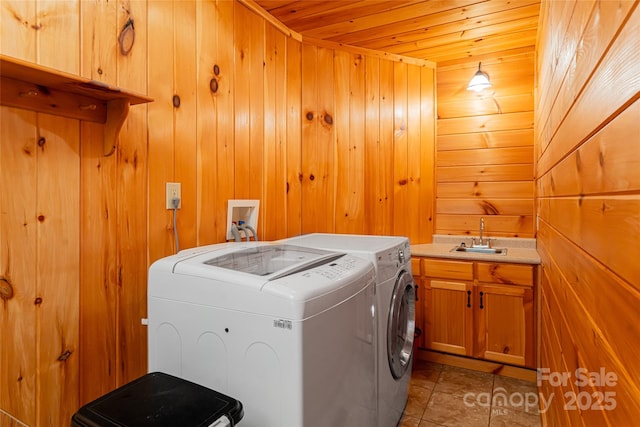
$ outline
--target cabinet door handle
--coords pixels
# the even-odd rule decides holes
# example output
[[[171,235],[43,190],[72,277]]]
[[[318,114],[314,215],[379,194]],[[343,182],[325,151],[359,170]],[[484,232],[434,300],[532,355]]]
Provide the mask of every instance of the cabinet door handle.
[[[471,306],[470,295],[471,297],[471,291],[469,290],[467,290],[467,307],[470,308]]]
[[[418,293],[419,289],[419,285],[416,284],[415,287],[415,292],[414,290],[415,296],[415,300],[416,302],[419,301],[419,296],[418,298],[419,292]]]
[[[480,299],[480,304],[479,308],[482,309],[484,308],[483,304],[483,300],[482,300],[484,293],[482,292],[479,293]]]

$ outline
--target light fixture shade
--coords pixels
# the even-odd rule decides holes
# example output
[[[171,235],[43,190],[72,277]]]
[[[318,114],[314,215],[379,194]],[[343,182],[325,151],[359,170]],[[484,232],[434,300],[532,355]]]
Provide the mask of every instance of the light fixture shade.
[[[478,92],[483,90],[492,86],[491,82],[489,81],[489,77],[487,73],[481,71],[481,63],[479,63],[478,69],[469,83],[466,90],[472,90]]]

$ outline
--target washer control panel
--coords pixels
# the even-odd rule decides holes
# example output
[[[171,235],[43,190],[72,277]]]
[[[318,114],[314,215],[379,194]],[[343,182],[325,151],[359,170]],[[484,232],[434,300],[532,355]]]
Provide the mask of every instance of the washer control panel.
[[[317,268],[310,271],[331,280],[342,277],[348,274],[356,267],[356,261],[358,260],[352,257],[346,256],[339,259],[328,264],[323,265],[321,268]]]

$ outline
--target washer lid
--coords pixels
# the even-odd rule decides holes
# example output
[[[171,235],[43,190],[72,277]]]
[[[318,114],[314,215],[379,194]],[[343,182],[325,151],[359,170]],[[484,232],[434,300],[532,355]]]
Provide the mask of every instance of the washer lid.
[[[299,247],[291,245],[258,242],[250,244],[238,244],[225,247],[220,251],[199,253],[194,256],[181,259],[176,263],[173,269],[173,273],[208,278],[214,278],[232,283],[240,283],[245,285],[252,283],[261,287],[264,283],[325,264],[344,256],[344,254],[320,249]]]
[[[259,246],[229,253],[207,260],[204,264],[265,277],[270,281],[323,264],[328,263],[343,256],[344,254],[311,248],[307,248],[289,245],[274,245],[270,246]]]

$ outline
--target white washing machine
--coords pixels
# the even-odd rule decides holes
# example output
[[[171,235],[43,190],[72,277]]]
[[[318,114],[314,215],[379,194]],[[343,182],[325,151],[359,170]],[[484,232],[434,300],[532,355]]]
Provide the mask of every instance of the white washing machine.
[[[377,338],[377,361],[378,427],[395,427],[401,418],[408,398],[408,390],[411,373],[415,320],[415,288],[411,268],[411,258],[409,240],[405,237],[333,234],[314,233],[281,240],[285,243],[329,250],[336,250],[373,261],[376,270]]]
[[[263,242],[245,242],[214,245],[187,250],[155,262],[150,268],[148,288],[149,371],[160,371],[192,381],[238,399],[244,406],[243,426],[317,427],[336,426],[373,426],[376,420],[375,371],[375,271],[371,262],[348,254]]]

